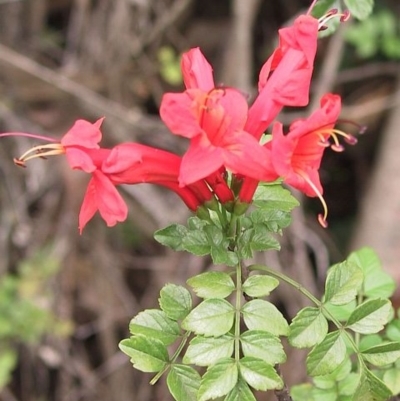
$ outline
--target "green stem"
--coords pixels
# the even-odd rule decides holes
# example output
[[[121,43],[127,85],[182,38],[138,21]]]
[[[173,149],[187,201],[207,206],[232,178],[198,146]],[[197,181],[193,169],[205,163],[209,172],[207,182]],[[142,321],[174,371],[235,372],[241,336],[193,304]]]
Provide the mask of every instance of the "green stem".
[[[242,297],[243,293],[242,288],[242,267],[240,261],[236,267],[236,294],[235,317],[235,334],[234,332],[235,338],[235,348],[234,352],[235,356],[235,360],[237,363],[240,359],[240,329],[241,315]]]
[[[178,357],[183,349],[187,341],[191,334],[191,333],[192,332],[188,331],[183,335],[181,342],[172,356],[169,362],[165,364],[165,365],[154,377],[150,382],[151,385],[154,385],[159,379],[172,365]]]

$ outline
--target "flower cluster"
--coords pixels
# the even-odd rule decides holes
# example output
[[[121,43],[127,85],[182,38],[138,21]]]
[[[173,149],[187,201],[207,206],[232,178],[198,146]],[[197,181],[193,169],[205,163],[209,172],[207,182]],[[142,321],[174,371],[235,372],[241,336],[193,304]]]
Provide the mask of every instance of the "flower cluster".
[[[279,45],[263,66],[259,74],[258,93],[251,107],[240,91],[230,87],[219,87],[214,82],[212,68],[198,48],[191,49],[183,55],[181,66],[186,90],[181,93],[168,93],[163,96],[159,115],[172,133],[189,139],[189,145],[185,154],[181,156],[159,149],[135,143],[122,143],[110,149],[100,148],[102,118],[93,124],[79,119],[58,143],[53,139],[22,133],[6,133],[1,135],[25,135],[48,140],[50,144],[34,147],[14,161],[24,167],[25,162],[33,158],[65,153],[71,169],[79,169],[91,175],[79,216],[79,228],[81,232],[87,223],[98,211],[109,227],[127,218],[127,205],[115,187],[120,184],[154,183],[169,188],[177,194],[194,213],[203,214],[216,207],[216,201],[231,213],[241,214],[249,206],[259,182],[271,182],[281,178],[287,184],[309,196],[320,198],[325,211],[319,218],[322,225],[326,225],[327,208],[322,196],[323,191],[319,176],[319,168],[324,151],[328,146],[337,151],[343,150],[337,139],[343,135],[348,142],[355,143],[355,138],[334,128],[341,110],[341,98],[335,94],[326,94],[321,100],[320,107],[309,118],[293,122],[286,134],[281,123],[274,122],[270,141],[265,141],[263,136],[284,106],[298,107],[308,105],[310,84],[317,47],[318,31],[324,28],[325,21],[335,15],[334,11],[319,20],[308,14],[299,16],[292,26],[279,30]]]

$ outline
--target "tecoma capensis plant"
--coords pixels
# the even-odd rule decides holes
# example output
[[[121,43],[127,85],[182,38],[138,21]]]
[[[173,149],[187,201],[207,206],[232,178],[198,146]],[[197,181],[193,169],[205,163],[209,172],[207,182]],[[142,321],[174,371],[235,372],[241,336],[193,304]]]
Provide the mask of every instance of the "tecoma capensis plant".
[[[128,208],[117,188],[120,184],[152,183],[166,187],[175,192],[193,213],[186,225],[174,224],[155,232],[155,240],[174,250],[210,258],[218,268],[187,279],[188,287],[167,283],[159,292],[159,309],[143,310],[129,324],[130,337],[120,341],[120,349],[129,356],[136,370],[155,373],[152,385],[165,373],[168,390],[176,401],[204,401],[214,399],[229,401],[255,401],[254,391],[274,391],[279,400],[384,401],[400,391],[400,321],[389,300],[395,288],[394,282],[382,269],[375,253],[368,247],[352,253],[347,260],[331,267],[326,278],[324,295],[320,300],[288,276],[267,266],[251,263],[254,253],[280,249],[278,237],[291,222],[290,212],[299,204],[286,187],[294,188],[307,196],[320,198],[321,211],[317,218],[322,226],[327,227],[328,213],[319,174],[321,160],[326,149],[340,152],[345,149],[343,142],[354,146],[356,137],[336,128],[341,113],[341,97],[332,93],[323,94],[317,109],[286,127],[276,119],[284,106],[301,107],[307,106],[319,33],[331,28],[330,23],[346,22],[351,14],[360,19],[367,17],[372,9],[372,0],[345,0],[346,11],[329,8],[340,1],[314,1],[306,14],[299,15],[292,24],[279,30],[279,44],[260,70],[257,95],[250,106],[242,92],[232,87],[215,85],[211,66],[198,47],[183,53],[181,65],[185,89],[182,93],[166,93],[161,100],[160,117],[173,134],[187,138],[189,145],[183,156],[137,143],[121,143],[110,149],[100,147],[102,118],[93,123],[79,119],[60,140],[26,133],[5,133],[1,136],[29,136],[49,142],[31,149],[14,161],[21,166],[33,158],[64,154],[71,168],[85,171],[90,177],[79,215],[79,232],[83,230],[97,211],[109,227],[127,219]],[[279,371],[286,358],[281,337],[286,337],[290,347],[310,349],[305,364],[311,382],[289,389]],[[283,280],[310,300],[313,306],[302,308],[290,322],[267,297]]]

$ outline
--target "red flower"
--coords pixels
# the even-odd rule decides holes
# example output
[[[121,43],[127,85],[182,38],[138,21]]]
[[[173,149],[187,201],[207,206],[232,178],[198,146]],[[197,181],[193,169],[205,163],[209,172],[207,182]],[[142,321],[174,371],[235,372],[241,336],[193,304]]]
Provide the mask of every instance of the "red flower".
[[[268,153],[262,148],[254,137],[244,130],[247,118],[248,108],[246,98],[238,91],[231,88],[215,88],[212,79],[210,66],[198,49],[193,49],[183,57],[182,65],[185,82],[188,88],[185,92],[177,94],[169,93],[164,95],[160,110],[161,117],[172,132],[190,139],[190,144],[188,150],[183,156],[179,178],[180,185],[187,185],[207,177],[224,167],[237,174],[245,175],[259,180],[268,179],[267,163]]]
[[[339,96],[331,94],[327,94],[321,100],[321,107],[317,110],[307,119],[295,121],[291,126],[288,135],[283,134],[282,124],[276,122],[273,128],[272,139],[267,145],[272,151],[272,163],[278,174],[283,178],[285,183],[299,190],[308,196],[313,197],[318,196],[320,199],[324,208],[324,215],[319,217],[321,224],[326,225],[327,209],[326,204],[322,196],[323,190],[321,185],[318,171],[320,167],[322,157],[325,149],[330,146],[334,150],[339,151],[343,151],[343,146],[339,144],[338,136],[343,136],[348,143],[354,144],[357,139],[341,131],[333,129],[340,113],[341,107],[341,100]],[[331,139],[333,143],[328,140]]]
[[[309,90],[315,56],[317,48],[317,40],[319,25],[319,21],[309,15],[301,15],[295,20],[293,25],[279,30],[279,46],[263,66],[260,72],[258,85],[259,93],[249,110],[247,122],[244,129],[259,140],[262,135],[284,106],[305,106],[309,100]],[[242,203],[250,203],[259,184],[258,180],[245,176],[239,195],[239,201],[238,210],[244,210]]]
[[[276,117],[284,106],[304,106],[308,104],[310,83],[313,70],[313,65],[317,47],[317,38],[319,26],[319,21],[309,15],[301,15],[295,20],[293,25],[279,30],[279,46],[263,66],[260,72],[258,85],[259,93],[249,111],[249,115],[245,129],[258,139]]]
[[[32,158],[61,154],[66,154],[68,162],[73,169],[79,169],[92,174],[82,205],[79,216],[79,228],[81,233],[87,223],[94,215],[98,211],[109,227],[126,219],[128,211],[127,206],[115,186],[121,184],[154,183],[168,188],[177,193],[191,210],[195,211],[203,204],[211,200],[213,195],[205,182],[197,182],[185,187],[179,187],[178,180],[181,158],[169,152],[134,143],[127,143],[119,145],[111,149],[101,149],[98,144],[102,137],[100,129],[102,118],[93,124],[79,119],[57,144],[53,139],[22,133],[14,133],[18,135],[29,136],[54,142],[50,144],[34,147],[16,160],[16,164],[23,165]],[[13,135],[11,132],[3,135]]]

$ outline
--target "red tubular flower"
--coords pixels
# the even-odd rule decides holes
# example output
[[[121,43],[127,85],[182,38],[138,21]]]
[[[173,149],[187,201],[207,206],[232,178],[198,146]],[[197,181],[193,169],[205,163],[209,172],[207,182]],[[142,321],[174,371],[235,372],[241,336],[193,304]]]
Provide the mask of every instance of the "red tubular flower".
[[[259,94],[250,109],[245,129],[258,139],[276,117],[284,106],[304,106],[308,104],[310,83],[313,70],[313,65],[317,47],[317,40],[319,24],[318,20],[309,15],[301,15],[295,20],[293,25],[279,30],[279,46],[263,66],[259,75]]]
[[[127,206],[115,186],[121,184],[152,183],[164,186],[176,192],[191,210],[195,211],[203,204],[211,200],[213,195],[205,182],[196,182],[186,188],[178,185],[178,176],[180,168],[181,158],[169,152],[134,143],[127,143],[119,145],[111,149],[101,149],[98,144],[102,137],[100,129],[102,118],[93,124],[79,119],[58,143],[54,139],[23,133],[5,133],[0,136],[21,135],[46,140],[53,143],[35,147],[31,149],[14,162],[19,165],[25,166],[25,162],[36,157],[43,157],[60,154],[66,154],[68,162],[73,169],[80,169],[92,175],[87,188],[79,215],[79,228],[81,233],[87,223],[94,215],[98,211],[109,227],[127,219]]]
[[[193,49],[184,55],[182,64],[184,79],[188,89],[182,93],[168,93],[164,95],[160,110],[161,118],[173,133],[190,139],[189,148],[182,159],[179,181],[181,185],[187,185],[207,177],[218,171],[222,167],[229,168],[233,173],[242,174],[260,180],[269,178],[266,159],[268,155],[255,138],[243,129],[247,119],[248,108],[246,98],[238,91],[231,88],[215,88],[211,73],[211,67],[198,49]]]
[[[273,128],[273,138],[266,146],[271,149],[272,163],[278,174],[283,177],[284,182],[311,197],[319,197],[324,209],[324,214],[319,216],[319,222],[326,227],[327,207],[322,195],[323,189],[321,185],[318,171],[320,167],[322,157],[325,149],[329,147],[336,151],[343,151],[343,146],[339,143],[338,136],[342,136],[350,144],[356,143],[356,139],[352,136],[334,128],[341,110],[341,100],[339,96],[332,94],[327,94],[321,100],[321,106],[307,119],[295,121],[291,126],[288,135],[283,134],[282,124],[276,122]]]

